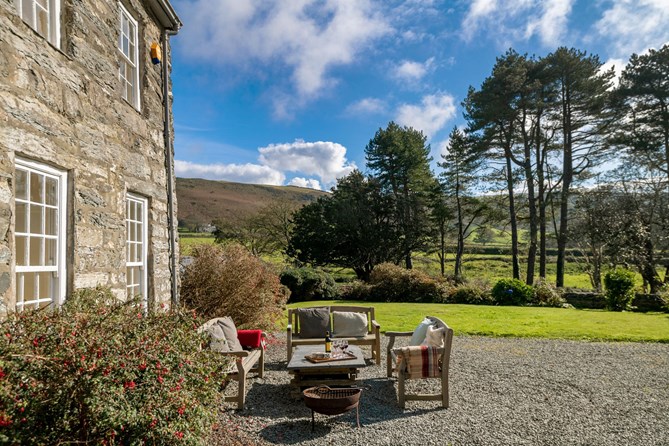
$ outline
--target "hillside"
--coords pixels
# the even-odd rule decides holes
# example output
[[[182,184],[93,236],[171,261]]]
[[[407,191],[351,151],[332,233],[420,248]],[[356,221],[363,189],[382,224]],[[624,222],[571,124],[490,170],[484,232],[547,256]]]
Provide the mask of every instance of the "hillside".
[[[269,203],[282,200],[306,204],[326,194],[326,192],[292,186],[272,186],[248,184],[200,179],[177,178],[176,187],[179,226],[190,228],[209,224],[216,219],[230,220],[252,214]]]

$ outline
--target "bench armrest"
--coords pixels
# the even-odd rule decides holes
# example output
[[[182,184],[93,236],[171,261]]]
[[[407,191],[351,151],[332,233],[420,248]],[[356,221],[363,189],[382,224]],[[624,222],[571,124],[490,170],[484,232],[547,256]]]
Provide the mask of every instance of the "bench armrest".
[[[249,356],[249,351],[232,351],[228,352],[221,352],[219,353],[225,356],[234,356],[238,358],[243,358]]]
[[[388,337],[409,336],[413,336],[413,332],[395,332],[389,331],[391,332],[385,332],[385,336]]]

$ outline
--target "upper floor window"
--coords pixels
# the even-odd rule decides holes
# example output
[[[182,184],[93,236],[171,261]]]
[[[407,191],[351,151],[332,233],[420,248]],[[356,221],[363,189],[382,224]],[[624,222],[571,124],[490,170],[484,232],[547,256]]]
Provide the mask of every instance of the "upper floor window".
[[[119,70],[119,75],[122,85],[122,97],[139,110],[140,106],[139,87],[138,50],[137,52],[138,32],[138,27],[137,22],[121,4],[119,4],[120,14],[120,25],[118,47],[120,53]]]
[[[49,41],[53,46],[60,47],[60,0],[14,0],[17,11],[24,21],[34,29],[38,33]]]
[[[30,161],[17,159],[15,171],[15,240],[16,306],[17,310],[60,305],[64,299],[66,288],[65,276],[66,188],[67,173]]]

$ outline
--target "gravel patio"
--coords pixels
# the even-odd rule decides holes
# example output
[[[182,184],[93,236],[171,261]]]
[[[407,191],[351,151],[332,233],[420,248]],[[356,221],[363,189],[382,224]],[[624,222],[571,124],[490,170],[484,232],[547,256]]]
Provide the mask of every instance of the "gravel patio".
[[[669,344],[586,342],[555,340],[456,336],[453,343],[450,380],[450,408],[442,409],[437,402],[408,402],[405,411],[397,406],[396,380],[385,378],[385,337],[382,366],[375,366],[371,360],[359,376],[360,383],[364,388],[360,405],[361,429],[355,428],[355,411],[332,417],[316,414],[316,430],[311,432],[311,412],[303,403],[289,397],[289,374],[286,370],[285,336],[277,334],[268,349],[265,378],[251,377],[246,409],[238,412],[228,403],[222,411],[219,429],[211,440],[220,445],[516,445],[669,445]]]

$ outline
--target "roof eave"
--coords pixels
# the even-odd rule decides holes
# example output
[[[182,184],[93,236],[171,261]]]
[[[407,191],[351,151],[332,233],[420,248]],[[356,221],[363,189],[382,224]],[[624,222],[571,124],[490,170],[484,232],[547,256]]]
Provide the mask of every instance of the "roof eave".
[[[166,29],[176,32],[183,26],[183,24],[170,3],[169,0],[148,0],[148,4],[156,16],[161,26]]]

